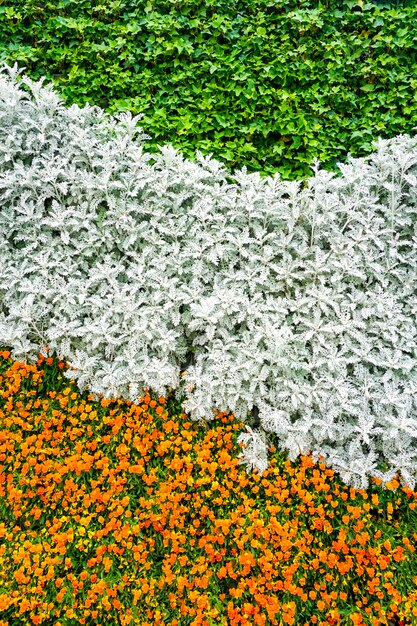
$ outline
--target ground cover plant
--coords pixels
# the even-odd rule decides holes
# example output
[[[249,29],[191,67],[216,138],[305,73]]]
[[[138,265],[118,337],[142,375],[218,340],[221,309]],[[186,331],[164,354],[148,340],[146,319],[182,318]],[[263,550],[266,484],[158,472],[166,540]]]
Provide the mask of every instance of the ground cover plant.
[[[417,61],[417,3],[413,0],[194,0],[175,2],[171,0],[43,0],[3,0],[0,6],[0,62],[27,66],[28,75],[37,80],[43,77],[55,84],[67,104],[92,102],[113,114],[121,108],[143,116],[143,128],[151,136],[148,151],[159,152],[158,145],[171,143],[186,157],[194,160],[197,149],[220,160],[231,170],[246,164],[248,171],[269,174],[279,171],[285,179],[299,179],[310,175],[310,166],[316,156],[327,170],[334,170],[349,152],[358,158],[371,153],[376,137],[390,138],[413,129],[417,124],[417,111],[415,66]]]
[[[241,426],[232,415],[219,414],[204,430],[190,420],[176,400],[147,394],[137,404],[121,399],[95,399],[62,376],[69,365],[47,354],[32,365],[12,360],[10,351],[0,352],[0,626],[43,624],[51,626],[114,624],[146,626],[273,625],[404,625],[417,623],[417,575],[415,546],[417,539],[417,493],[401,487],[396,478],[382,490],[377,478],[367,490],[356,490],[345,485],[324,463],[315,465],[308,454],[294,463],[272,448],[272,461],[263,476],[240,468],[234,445]]]

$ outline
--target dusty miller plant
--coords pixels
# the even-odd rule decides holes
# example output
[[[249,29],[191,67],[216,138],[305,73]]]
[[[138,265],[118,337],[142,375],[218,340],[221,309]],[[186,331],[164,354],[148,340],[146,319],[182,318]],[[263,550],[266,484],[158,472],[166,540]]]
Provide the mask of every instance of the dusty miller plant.
[[[197,152],[195,163],[187,161],[169,145],[153,156],[143,151],[145,136],[129,112],[113,118],[94,106],[66,108],[53,90],[29,79],[16,67],[3,66],[0,73],[0,345],[13,347],[12,358],[34,362],[47,345],[71,365],[65,375],[94,394],[137,401],[147,387],[162,395],[174,390],[193,420],[212,420],[217,411],[231,412],[244,421],[254,406],[259,408],[260,428],[247,427],[237,440],[245,444],[240,461],[262,473],[268,466],[268,447],[274,442],[293,459],[311,450],[315,462],[321,454],[347,484],[366,489],[370,477],[382,478],[383,485],[398,472],[404,485],[414,489],[417,473],[417,285],[417,139],[406,135],[375,142],[375,154],[339,165],[340,175],[320,170],[316,161],[312,177],[302,183],[281,181],[280,176],[262,178],[243,169],[230,176],[220,163]],[[193,362],[181,376],[181,364],[191,351]]]

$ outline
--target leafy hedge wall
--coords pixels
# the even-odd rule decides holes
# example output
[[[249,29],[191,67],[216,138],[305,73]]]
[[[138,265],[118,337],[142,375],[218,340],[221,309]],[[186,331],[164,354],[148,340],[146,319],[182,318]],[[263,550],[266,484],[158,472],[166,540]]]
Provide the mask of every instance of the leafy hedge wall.
[[[144,115],[140,125],[152,138],[146,149],[157,152],[157,145],[169,143],[193,160],[197,148],[221,161],[231,170],[246,164],[249,172],[279,173],[288,180],[311,175],[313,157],[319,158],[324,168],[333,170],[349,151],[354,156],[364,156],[373,150],[371,140],[412,132],[417,125],[417,3],[408,1],[316,0],[180,0],[108,0],[104,3],[96,0],[6,0],[0,7],[0,61],[27,67],[26,73],[36,80],[43,76],[53,82],[68,104],[97,104],[112,114],[122,109]]]

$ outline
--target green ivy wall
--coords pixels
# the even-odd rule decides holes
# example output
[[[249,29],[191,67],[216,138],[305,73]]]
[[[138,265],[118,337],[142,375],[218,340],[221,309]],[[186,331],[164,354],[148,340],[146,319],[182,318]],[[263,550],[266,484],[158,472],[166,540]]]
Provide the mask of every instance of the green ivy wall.
[[[224,162],[230,171],[245,165],[249,172],[273,173],[278,171],[286,180],[311,176],[310,166],[316,156],[327,169],[332,169],[348,155],[363,156],[372,151],[372,140],[413,132],[417,124],[417,1],[308,0],[153,0],[144,1],[128,0],[6,0],[0,3],[0,61],[27,67],[26,73],[35,79],[45,76],[47,82],[53,82],[67,104],[97,104],[112,114],[121,109],[144,115],[141,126],[151,137],[146,150],[156,153],[158,144],[170,143],[192,160],[197,149]]]

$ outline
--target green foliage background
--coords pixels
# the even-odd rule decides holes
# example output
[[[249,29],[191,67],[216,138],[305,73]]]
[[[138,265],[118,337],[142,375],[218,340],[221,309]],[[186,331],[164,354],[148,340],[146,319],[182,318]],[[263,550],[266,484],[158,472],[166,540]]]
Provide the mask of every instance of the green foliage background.
[[[26,73],[36,80],[43,76],[54,85],[67,104],[97,104],[112,114],[122,109],[145,114],[140,125],[153,139],[147,142],[148,152],[156,152],[158,145],[170,143],[192,160],[197,149],[222,161],[230,171],[245,164],[248,170],[270,175],[278,170],[285,179],[310,177],[312,160],[317,157],[324,167],[331,170],[350,153],[362,157],[372,151],[371,141],[413,131],[417,124],[417,1],[401,0],[211,0],[0,0],[0,61],[27,67]]]

